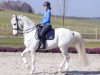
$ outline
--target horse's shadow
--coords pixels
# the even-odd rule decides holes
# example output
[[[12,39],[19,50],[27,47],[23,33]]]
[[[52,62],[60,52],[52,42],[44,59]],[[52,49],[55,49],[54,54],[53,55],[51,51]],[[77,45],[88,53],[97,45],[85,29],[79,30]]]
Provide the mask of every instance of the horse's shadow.
[[[66,74],[64,75],[100,75],[100,71],[70,71]]]
[[[69,71],[67,72],[69,73],[65,74],[65,72],[62,72],[60,75],[95,75],[100,75],[100,71]],[[40,72],[36,73],[33,74],[37,75],[41,75],[42,74],[47,75],[45,74],[54,75],[59,75],[59,74],[58,73],[58,72],[53,73],[43,72]]]

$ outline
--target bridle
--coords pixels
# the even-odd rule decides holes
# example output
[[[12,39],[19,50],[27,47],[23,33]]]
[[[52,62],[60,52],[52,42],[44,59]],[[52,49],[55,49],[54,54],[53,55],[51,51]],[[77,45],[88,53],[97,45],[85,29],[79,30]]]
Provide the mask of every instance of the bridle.
[[[28,33],[34,30],[35,28],[36,30],[36,26],[29,29],[24,30],[24,31],[20,29],[19,24],[22,26],[24,26],[18,22],[21,20],[17,18],[17,15],[15,19],[16,21],[17,28],[13,28],[13,30],[22,31],[23,31],[24,34]]]
[[[17,15],[15,19],[16,19],[16,24],[13,25],[17,25],[17,28],[13,28],[13,30],[22,31],[19,26],[19,24],[22,26],[19,22],[20,21],[17,17]]]

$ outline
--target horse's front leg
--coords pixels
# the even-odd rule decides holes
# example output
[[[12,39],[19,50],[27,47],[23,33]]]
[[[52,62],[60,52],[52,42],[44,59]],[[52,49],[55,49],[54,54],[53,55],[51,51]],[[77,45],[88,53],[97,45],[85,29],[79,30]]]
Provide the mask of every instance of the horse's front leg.
[[[32,75],[35,70],[35,51],[31,51],[31,55],[32,63],[31,72],[30,72]]]
[[[26,68],[30,67],[29,66],[27,61],[25,57],[25,54],[29,52],[29,49],[27,47],[21,54],[21,55],[23,58],[23,63],[27,64],[26,65]]]

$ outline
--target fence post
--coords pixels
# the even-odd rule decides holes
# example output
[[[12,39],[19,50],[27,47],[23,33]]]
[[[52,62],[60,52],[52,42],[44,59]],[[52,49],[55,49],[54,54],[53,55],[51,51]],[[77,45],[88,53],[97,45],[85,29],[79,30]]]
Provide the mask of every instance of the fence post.
[[[79,31],[79,27],[77,27],[77,33]]]
[[[98,39],[97,33],[98,35],[97,28],[96,26],[95,31],[95,39]]]

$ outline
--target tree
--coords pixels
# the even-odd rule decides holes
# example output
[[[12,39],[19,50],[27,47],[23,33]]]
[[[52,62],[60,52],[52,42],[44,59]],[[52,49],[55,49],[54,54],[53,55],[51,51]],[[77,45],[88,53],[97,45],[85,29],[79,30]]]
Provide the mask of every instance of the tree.
[[[19,1],[13,2],[15,1],[11,1],[10,6],[11,4],[11,10],[16,10],[20,11],[21,9],[21,2]]]
[[[1,6],[1,3],[0,5],[0,11],[2,11],[3,10]]]
[[[25,2],[23,4],[22,2],[21,11],[26,12],[33,13],[33,11],[30,5]]]
[[[60,12],[62,16],[63,20],[63,26],[61,27],[64,27],[65,19],[65,17],[67,13],[69,0],[62,0],[60,4],[59,1],[60,0],[58,0],[59,8],[60,8]]]
[[[5,10],[14,10],[26,12],[31,13],[33,13],[32,7],[28,4],[24,2],[23,4],[21,1],[2,1],[0,4],[0,9]]]

